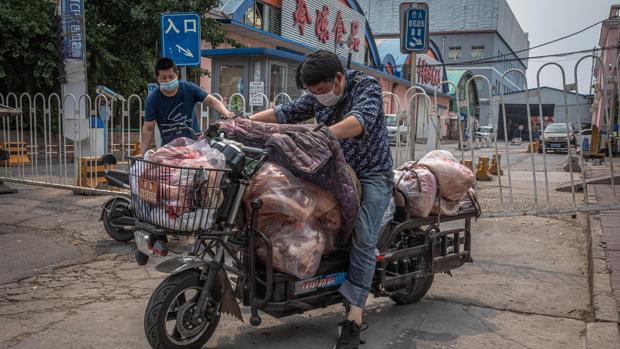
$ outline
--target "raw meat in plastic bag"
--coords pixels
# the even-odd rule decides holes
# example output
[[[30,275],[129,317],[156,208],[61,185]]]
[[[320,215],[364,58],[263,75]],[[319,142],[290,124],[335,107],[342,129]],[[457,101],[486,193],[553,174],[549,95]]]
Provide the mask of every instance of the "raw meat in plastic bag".
[[[456,158],[448,151],[442,150],[433,150],[419,160],[418,164],[428,167],[433,173],[438,184],[440,195],[444,198],[451,201],[458,201],[467,191],[473,185],[475,177],[473,172],[468,168],[460,164]]]
[[[273,257],[274,267],[278,270],[302,278],[312,277],[319,266],[321,257],[331,251],[335,243],[335,239],[342,226],[339,202],[332,195],[318,186],[295,177],[285,169],[272,163],[266,163],[261,168],[249,186],[244,199],[248,212],[252,212],[249,205],[252,200],[259,198],[263,203],[258,216],[258,229],[270,238],[274,250]],[[263,246],[259,251],[258,255],[264,263],[265,251]]]
[[[441,215],[452,216],[457,215],[462,210],[473,210],[472,198],[475,198],[475,191],[473,188],[469,188],[467,192],[457,201],[451,201],[444,199],[439,199],[439,205],[436,201],[431,212],[431,213],[436,214],[440,213]]]
[[[309,278],[315,275],[319,267],[321,258],[326,247],[326,239],[324,234],[303,223],[295,221],[289,217],[278,215],[272,215],[267,219],[263,220],[263,224],[259,224],[259,229],[267,234],[271,240],[273,251],[273,265],[275,269],[282,271],[295,276],[301,279]],[[259,242],[257,250],[257,255],[262,261],[266,261],[266,250],[265,245]]]
[[[407,162],[394,171],[394,179],[397,189],[401,190],[406,195],[408,203],[408,215],[415,217],[428,217],[436,200],[437,186],[435,177],[430,170],[422,166],[416,166],[414,162]]]
[[[219,187],[224,176],[223,171],[212,171],[225,169],[226,163],[225,156],[215,149],[211,148],[206,140],[195,141],[191,139],[180,137],[156,151],[149,150],[143,157],[149,162],[135,162],[130,171],[130,185],[132,189],[132,194],[139,196],[140,180],[155,183],[152,187],[157,200],[156,204],[146,203],[135,206],[139,211],[138,216],[169,229],[194,231],[205,227],[212,217],[202,217],[207,210],[211,216],[216,212],[213,208],[220,204],[222,200]]]
[[[435,202],[431,211],[432,214],[439,214],[445,216],[453,216],[459,214],[460,204],[460,200],[455,201],[451,201],[446,199],[440,198],[439,202]]]

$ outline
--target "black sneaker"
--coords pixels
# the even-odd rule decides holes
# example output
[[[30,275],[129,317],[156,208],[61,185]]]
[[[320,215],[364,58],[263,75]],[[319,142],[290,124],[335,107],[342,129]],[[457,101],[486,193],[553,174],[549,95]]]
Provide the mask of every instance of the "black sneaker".
[[[360,332],[366,329],[367,325],[362,329],[362,327],[357,325],[354,321],[350,320],[346,320],[338,323],[339,337],[337,343],[334,347],[334,349],[355,349],[359,348],[359,345],[364,343],[360,338]],[[364,322],[363,326],[366,324]]]

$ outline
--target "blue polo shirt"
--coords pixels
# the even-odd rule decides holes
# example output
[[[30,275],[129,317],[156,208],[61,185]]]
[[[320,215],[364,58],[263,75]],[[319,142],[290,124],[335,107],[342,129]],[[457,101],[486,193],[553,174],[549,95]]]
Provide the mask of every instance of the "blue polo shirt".
[[[169,97],[165,95],[158,89],[149,95],[146,102],[145,113],[145,121],[156,121],[160,131],[162,140],[162,146],[179,137],[185,137],[192,138],[192,133],[188,130],[183,130],[180,135],[173,131],[167,132],[166,131],[175,128],[169,125],[182,123],[193,129],[197,133],[201,132],[200,124],[195,115],[194,109],[196,103],[203,101],[209,95],[193,82],[180,81],[178,90],[175,96]]]

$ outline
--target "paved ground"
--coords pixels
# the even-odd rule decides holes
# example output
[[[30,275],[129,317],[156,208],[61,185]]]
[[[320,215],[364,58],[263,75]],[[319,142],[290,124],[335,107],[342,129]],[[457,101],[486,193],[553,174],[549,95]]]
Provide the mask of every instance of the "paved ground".
[[[388,299],[371,300],[367,317],[370,327],[363,335],[368,341],[366,348],[586,348],[587,332],[593,315],[588,284],[587,232],[584,220],[563,216],[549,217],[489,218],[479,220],[473,224],[474,263],[454,271],[453,276],[438,275],[429,295],[417,305],[396,306]],[[97,220],[104,197],[76,196],[66,191],[9,184],[21,190],[19,194],[0,196],[0,242],[4,252],[0,254],[0,348],[149,348],[143,333],[143,317],[145,306],[152,291],[165,275],[155,272],[153,262],[141,268],[132,259],[133,245],[111,242]],[[261,327],[253,328],[247,322],[249,315],[244,311],[245,325],[225,317],[207,348],[329,348],[336,338],[335,323],[342,319],[342,306],[333,307],[279,320],[265,316]],[[514,178],[514,200],[524,204],[533,202],[531,183],[522,175]],[[480,185],[481,200],[488,208],[500,203],[497,181]],[[563,157],[551,155],[555,160],[553,170],[554,185],[565,180],[566,174],[557,171]],[[551,202],[570,203],[571,194],[551,191]],[[528,156],[515,150],[515,158]]]

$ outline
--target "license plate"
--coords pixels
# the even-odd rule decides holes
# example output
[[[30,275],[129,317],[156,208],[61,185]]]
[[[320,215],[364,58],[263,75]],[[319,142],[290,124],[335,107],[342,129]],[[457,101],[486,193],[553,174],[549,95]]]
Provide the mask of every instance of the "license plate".
[[[551,148],[559,148],[563,145],[561,144],[557,144],[558,143],[554,144],[550,144],[551,146]]]
[[[134,234],[134,239],[136,243],[136,245],[139,251],[143,253],[148,255],[154,253],[151,249],[152,245],[151,241],[149,237],[149,234],[143,231],[135,231]]]
[[[150,203],[157,204],[158,203],[159,183],[145,178],[140,178],[139,181],[138,196],[145,201]]]
[[[298,281],[295,284],[294,295],[309,293],[320,289],[327,288],[339,285],[343,283],[346,278],[347,274],[346,272],[342,272],[338,273],[332,274],[325,276],[321,276],[310,279]]]

